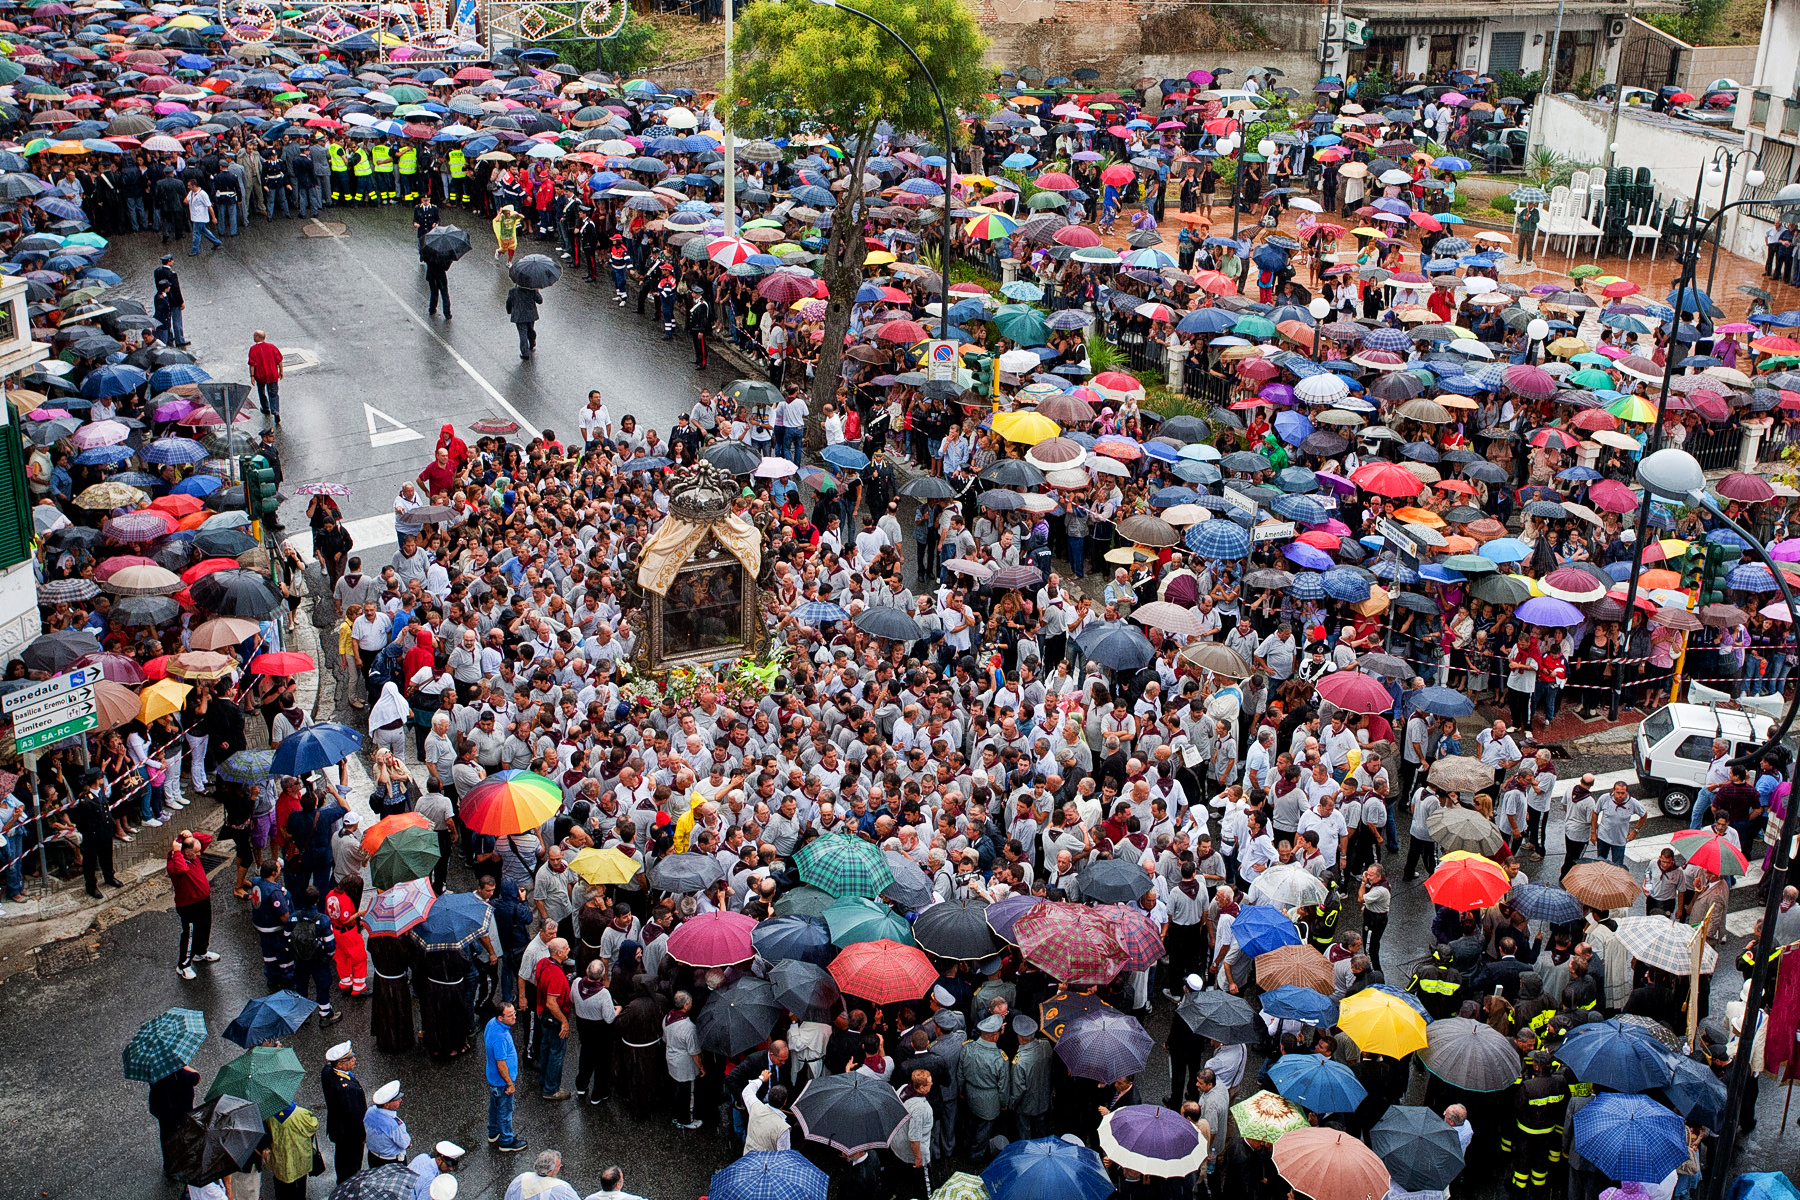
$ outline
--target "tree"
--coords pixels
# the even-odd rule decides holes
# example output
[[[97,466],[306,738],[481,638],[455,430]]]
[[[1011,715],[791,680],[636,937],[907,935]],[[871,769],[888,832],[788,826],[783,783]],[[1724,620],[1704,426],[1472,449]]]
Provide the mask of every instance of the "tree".
[[[795,135],[803,131],[825,135],[850,158],[848,183],[833,211],[834,221],[818,270],[829,289],[828,307],[813,385],[813,413],[835,396],[844,342],[866,252],[861,220],[864,168],[871,152],[877,123],[886,122],[896,131],[941,140],[942,121],[937,103],[910,56],[888,34],[858,16],[800,0],[758,0],[738,15],[733,46],[734,69],[719,105],[737,132],[760,136]],[[936,82],[955,122],[957,111],[982,113],[990,74],[981,61],[986,42],[963,0],[867,0],[859,5],[913,46]]]

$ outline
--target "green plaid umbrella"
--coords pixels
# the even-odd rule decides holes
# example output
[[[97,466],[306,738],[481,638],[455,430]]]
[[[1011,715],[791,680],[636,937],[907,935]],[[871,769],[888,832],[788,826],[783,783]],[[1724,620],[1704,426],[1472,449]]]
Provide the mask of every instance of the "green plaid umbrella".
[[[214,773],[214,777],[243,786],[254,785],[269,777],[274,756],[274,750],[252,751],[246,750],[235,753]]]
[[[208,1102],[223,1096],[236,1096],[254,1103],[264,1120],[272,1119],[291,1103],[305,1077],[305,1070],[291,1048],[258,1046],[222,1067],[205,1097]]]
[[[1273,1143],[1288,1131],[1307,1127],[1308,1121],[1303,1111],[1280,1096],[1268,1091],[1260,1091],[1232,1108],[1231,1113],[1236,1118],[1241,1136],[1255,1140]]]
[[[931,1200],[990,1200],[989,1194],[985,1185],[979,1176],[964,1172],[956,1172],[949,1176],[944,1182],[932,1195]]]
[[[441,857],[437,836],[432,830],[408,827],[398,830],[386,837],[378,847],[370,862],[372,880],[376,889],[385,890],[405,881],[424,878],[435,868]]]
[[[125,1079],[151,1083],[171,1075],[187,1063],[203,1043],[207,1034],[203,1012],[194,1009],[172,1008],[142,1025],[122,1052],[123,1071]]]
[[[874,898],[896,881],[880,850],[875,844],[844,834],[831,834],[814,840],[801,849],[796,859],[801,880],[840,898],[852,896]]]

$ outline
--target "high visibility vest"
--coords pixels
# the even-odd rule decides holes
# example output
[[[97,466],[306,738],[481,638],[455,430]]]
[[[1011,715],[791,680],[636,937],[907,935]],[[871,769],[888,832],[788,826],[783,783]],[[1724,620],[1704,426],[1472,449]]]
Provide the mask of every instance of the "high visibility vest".
[[[374,171],[367,153],[358,155],[354,161],[353,168],[354,174],[359,177],[371,176]]]
[[[330,169],[334,174],[349,171],[349,162],[342,147],[336,144],[332,144],[327,147]]]
[[[452,149],[448,155],[448,161],[450,173],[453,178],[463,178],[466,174],[466,157],[462,149]]]
[[[390,171],[393,166],[392,153],[386,145],[377,143],[372,149],[371,154],[374,169],[380,171]]]
[[[401,173],[407,175],[415,174],[417,167],[417,150],[408,146],[400,151],[398,157],[399,168]]]

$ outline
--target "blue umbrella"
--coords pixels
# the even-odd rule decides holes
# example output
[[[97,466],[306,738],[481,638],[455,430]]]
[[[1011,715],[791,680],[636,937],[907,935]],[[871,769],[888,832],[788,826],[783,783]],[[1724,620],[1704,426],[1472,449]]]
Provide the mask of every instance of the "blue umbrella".
[[[173,364],[153,371],[148,379],[153,391],[160,392],[185,384],[191,384],[209,381],[211,377],[206,371],[192,364]]]
[[[1295,923],[1278,908],[1268,905],[1244,904],[1233,921],[1231,933],[1234,940],[1245,955],[1254,957],[1282,947],[1302,944]]]
[[[1303,542],[1294,542],[1282,547],[1282,554],[1298,566],[1307,570],[1323,572],[1334,566],[1331,556],[1321,549]],[[1326,594],[1322,577],[1319,581],[1320,596]]]
[[[1768,567],[1761,563],[1743,563],[1731,570],[1724,581],[1729,589],[1760,593],[1777,591],[1779,587]]]
[[[1160,489],[1150,496],[1149,502],[1153,507],[1168,508],[1183,504],[1198,503],[1199,494],[1189,487],[1173,486]]]
[[[1177,331],[1183,333],[1219,334],[1230,330],[1237,320],[1236,316],[1223,309],[1215,308],[1202,308],[1186,313],[1177,326]]]
[[[1306,525],[1323,524],[1329,517],[1322,504],[1308,495],[1288,494],[1273,498],[1269,504],[1270,510],[1277,516]]]
[[[145,462],[160,465],[166,464],[185,465],[201,461],[209,455],[198,441],[183,437],[164,437],[147,443],[139,453]]]
[[[868,467],[870,460],[862,451],[845,444],[827,445],[820,453],[820,457],[835,467],[847,470],[858,470]]]
[[[1428,563],[1421,566],[1418,573],[1420,578],[1442,583],[1455,583],[1466,582],[1467,577],[1461,573],[1436,563]]]
[[[132,457],[133,451],[127,445],[111,445],[80,450],[74,461],[76,465],[103,465],[108,466],[120,463]]]
[[[1557,1055],[1580,1081],[1604,1086],[1616,1092],[1637,1093],[1669,1084],[1674,1076],[1668,1053],[1656,1042],[1613,1020],[1579,1026],[1566,1037]]]
[[[1502,537],[1483,543],[1478,553],[1494,562],[1502,564],[1522,562],[1530,558],[1533,552],[1532,548],[1520,539],[1508,537]]]
[[[1263,994],[1261,998],[1261,1009],[1264,1015],[1281,1019],[1295,1020],[1316,1025],[1330,1024],[1336,1021],[1337,1005],[1333,1000],[1309,988],[1288,984]]]
[[[437,898],[423,920],[408,931],[428,952],[463,949],[479,938],[485,930],[489,911],[486,902],[473,893],[444,893]]]
[[[188,477],[171,488],[172,494],[183,494],[204,497],[224,486],[223,481],[218,475],[201,474]]]
[[[980,1175],[992,1200],[1033,1200],[1053,1196],[1061,1200],[1105,1200],[1115,1188],[1097,1151],[1053,1137],[1015,1142],[1004,1149]],[[716,1178],[712,1200],[719,1200]]]
[[[1324,572],[1322,583],[1326,594],[1333,599],[1351,603],[1361,602],[1370,598],[1372,585],[1363,576],[1352,570],[1342,567],[1332,567]]]
[[[797,1151],[791,1149],[771,1152],[754,1151],[746,1153],[735,1162],[713,1174],[709,1190],[710,1200],[826,1200],[829,1177]],[[1102,1200],[1098,1195],[1091,1200]]]
[[[300,776],[341,762],[362,745],[362,734],[348,726],[333,722],[321,722],[307,727],[286,737],[277,748],[271,766],[272,771],[281,775]]]
[[[1135,626],[1125,622],[1098,625],[1077,637],[1077,644],[1087,658],[1113,670],[1137,670],[1148,664],[1155,656],[1155,649],[1141,631]]]
[[[1209,519],[1190,527],[1184,536],[1184,543],[1189,550],[1200,557],[1210,559],[1242,559],[1250,555],[1251,539],[1247,531],[1229,520]]]
[[[129,394],[145,384],[148,378],[145,372],[135,367],[123,364],[107,364],[90,371],[82,381],[81,394],[91,399]]]
[[[1286,1054],[1269,1068],[1269,1074],[1280,1096],[1316,1113],[1354,1112],[1367,1096],[1367,1092],[1347,1066],[1316,1054]]]
[[[1612,1093],[1595,1096],[1573,1116],[1573,1149],[1610,1180],[1659,1183],[1689,1157],[1685,1123],[1680,1116],[1646,1096]]]
[[[1710,1129],[1720,1129],[1724,1126],[1727,1097],[1724,1083],[1703,1065],[1686,1056],[1670,1055],[1674,1076],[1672,1083],[1659,1090],[1661,1098],[1687,1119]],[[1792,1200],[1800,1200],[1800,1193],[1796,1193],[1791,1184],[1787,1184],[1785,1196]],[[1733,1197],[1740,1194],[1734,1190]]]
[[[1405,585],[1418,582],[1420,575],[1396,561],[1382,560],[1369,569],[1378,578]]]
[[[1743,1174],[1734,1180],[1729,1200],[1800,1200],[1800,1192],[1783,1172],[1760,1172]],[[1720,1128],[1716,1124],[1710,1128]]]
[[[800,625],[816,629],[834,622],[850,618],[848,612],[834,603],[814,601],[802,603],[791,614]]]
[[[1178,459],[1173,469],[1174,476],[1186,482],[1206,486],[1218,483],[1222,480],[1223,474],[1218,467],[1209,462],[1202,462],[1189,459]]]
[[[1553,923],[1567,923],[1582,920],[1581,904],[1569,892],[1542,884],[1526,884],[1516,888],[1506,896],[1506,904],[1525,915],[1530,920],[1541,920]]]
[[[752,936],[753,947],[764,960],[772,963],[787,960],[801,960],[827,966],[839,951],[831,944],[828,926],[820,917],[798,914],[767,920],[758,925]]]
[[[1313,422],[1302,413],[1295,411],[1284,411],[1276,415],[1273,424],[1274,429],[1286,444],[1297,446],[1314,431]]]
[[[1154,1043],[1138,1021],[1123,1014],[1103,1009],[1084,1014],[1070,1022],[1056,1046],[1056,1051],[1072,1075],[1104,1083],[1136,1074],[1146,1066]]]
[[[1407,692],[1409,709],[1436,716],[1459,717],[1470,715],[1474,708],[1473,701],[1463,692],[1443,686],[1429,686],[1416,692]]]
[[[268,996],[251,999],[222,1033],[223,1038],[247,1049],[297,1032],[318,1009],[313,1001],[290,989],[285,989]]]
[[[1305,570],[1296,574],[1293,580],[1286,589],[1290,595],[1301,600],[1323,600],[1326,595],[1321,574],[1314,570]],[[1293,544],[1310,550],[1322,557],[1324,553],[1302,543]],[[1284,548],[1284,553],[1294,547]]]

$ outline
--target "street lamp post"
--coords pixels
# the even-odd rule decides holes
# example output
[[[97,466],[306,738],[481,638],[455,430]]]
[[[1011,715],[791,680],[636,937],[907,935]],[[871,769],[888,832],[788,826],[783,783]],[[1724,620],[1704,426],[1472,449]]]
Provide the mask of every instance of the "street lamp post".
[[[1242,163],[1234,164],[1232,187],[1232,206],[1233,214],[1232,237],[1235,242],[1238,230],[1238,211],[1241,186]],[[1214,147],[1220,156],[1228,158],[1232,157],[1241,143],[1241,134],[1235,130],[1215,139]]]
[[[1550,331],[1547,323],[1540,316],[1529,320],[1526,330],[1528,342],[1526,357],[1527,363],[1535,363],[1542,346]]]
[[[1773,850],[1771,871],[1766,877],[1768,897],[1756,945],[1737,1052],[1727,1081],[1726,1120],[1718,1136],[1707,1177],[1706,1200],[1721,1200],[1732,1165],[1738,1132],[1737,1117],[1748,1082],[1762,999],[1767,987],[1774,934],[1796,834],[1800,829],[1800,804],[1789,803]],[[1652,495],[1706,510],[1739,536],[1772,572],[1788,611],[1795,611],[1792,590],[1761,540],[1723,512],[1716,498],[1705,490],[1705,473],[1696,459],[1682,450],[1667,447],[1646,456],[1637,467],[1637,479],[1648,498]],[[1790,729],[1800,708],[1799,690],[1778,723],[1761,746],[1743,757],[1757,759],[1778,745]]]
[[[1314,321],[1312,358],[1314,362],[1318,362],[1321,354],[1323,336],[1321,330],[1322,323],[1331,311],[1331,304],[1321,296],[1315,296],[1309,302],[1307,308]]]
[[[932,74],[916,50],[890,26],[868,13],[838,0],[811,0],[817,4],[854,14],[882,30],[905,50],[922,73],[936,100],[943,126],[943,152],[945,160],[945,179],[940,249],[940,306],[939,339],[949,340],[949,281],[953,252],[953,237],[951,217],[954,137],[952,123],[943,95]]]
[[[1696,283],[1699,245],[1712,225],[1732,210],[1757,201],[1746,199],[1721,205],[1706,222],[1688,221],[1678,250],[1681,269],[1673,287],[1677,303],[1672,334],[1679,333],[1681,315]],[[1652,491],[1646,487],[1637,514],[1632,554],[1632,570],[1628,576],[1625,609],[1626,639],[1629,643],[1631,611],[1637,595],[1652,503]],[[1655,453],[1661,446],[1664,418],[1679,355],[1671,349],[1666,355],[1658,396],[1655,423],[1647,435],[1646,454]],[[1694,191],[1696,210],[1705,185],[1723,186],[1724,172],[1715,164],[1709,164],[1701,169]],[[1784,185],[1770,203],[1790,211],[1800,206],[1800,182]],[[1620,709],[1621,673],[1616,672],[1609,700],[1609,719],[1616,720]],[[1765,178],[1759,164],[1747,173],[1746,182],[1759,187]]]

